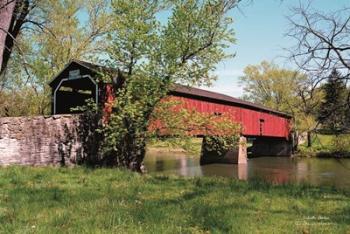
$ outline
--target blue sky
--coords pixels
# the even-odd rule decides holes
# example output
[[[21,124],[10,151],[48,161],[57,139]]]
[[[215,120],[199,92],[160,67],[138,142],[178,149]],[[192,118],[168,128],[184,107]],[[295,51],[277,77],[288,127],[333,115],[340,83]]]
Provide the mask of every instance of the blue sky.
[[[293,42],[285,35],[288,31],[289,23],[286,17],[291,14],[290,9],[299,5],[300,3],[304,4],[309,0],[254,0],[248,4],[249,0],[243,0],[240,6],[240,10],[235,9],[230,13],[234,21],[233,26],[237,42],[228,49],[229,53],[236,54],[236,57],[225,61],[219,64],[215,73],[217,74],[218,80],[214,83],[212,87],[201,87],[201,88],[230,95],[236,97],[241,97],[243,94],[243,89],[239,83],[239,78],[243,73],[244,68],[249,65],[259,64],[263,60],[272,61],[283,67],[293,67],[285,57],[287,56],[285,49],[293,46]],[[345,6],[350,6],[350,0],[313,0],[312,8],[326,12],[338,9]],[[164,13],[159,20],[166,20],[168,15]],[[80,14],[81,21],[85,19],[86,15]]]
[[[285,36],[288,30],[289,24],[286,16],[291,14],[290,7],[298,6],[300,2],[304,3],[307,1],[299,0],[285,0],[281,2],[280,0],[254,0],[254,2],[248,5],[243,3],[240,8],[241,12],[235,9],[231,14],[234,20],[233,28],[235,30],[237,42],[229,50],[230,53],[236,53],[236,57],[220,64],[216,72],[219,78],[212,87],[207,88],[203,88],[236,97],[242,96],[243,90],[239,83],[239,76],[241,76],[245,67],[251,64],[257,64],[264,60],[272,60],[281,66],[288,67],[292,65],[282,56],[286,56],[285,48],[293,46],[291,39]],[[350,0],[314,0],[313,3],[314,8],[325,12],[332,10],[338,9],[345,5],[350,6]]]

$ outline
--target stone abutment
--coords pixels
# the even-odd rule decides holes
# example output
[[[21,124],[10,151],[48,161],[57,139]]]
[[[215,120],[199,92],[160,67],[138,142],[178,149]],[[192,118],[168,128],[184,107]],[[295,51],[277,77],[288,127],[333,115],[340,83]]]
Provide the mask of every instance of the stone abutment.
[[[78,159],[83,157],[84,153],[84,148],[82,144],[80,127],[81,125],[81,117],[78,115],[56,115],[54,116],[16,117],[0,118],[0,165],[33,165],[37,166],[44,165],[65,165],[67,166],[74,165]]]

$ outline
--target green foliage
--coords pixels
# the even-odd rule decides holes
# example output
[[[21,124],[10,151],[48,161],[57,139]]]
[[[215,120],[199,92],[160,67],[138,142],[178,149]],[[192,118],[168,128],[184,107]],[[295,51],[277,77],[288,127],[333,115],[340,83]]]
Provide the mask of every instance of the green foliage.
[[[307,147],[307,143],[300,144],[298,147],[299,153],[298,151],[298,156],[313,157],[318,156],[316,155],[320,152],[331,152],[332,150],[333,135],[332,135],[313,134],[311,140],[311,147]]]
[[[0,117],[15,116],[29,116],[38,114],[37,104],[38,100],[36,94],[32,89],[28,87],[24,88],[22,87],[21,89],[17,89],[0,91]]]
[[[214,150],[219,152],[219,154],[228,150],[236,147],[238,143],[238,138],[241,132],[241,125],[233,121],[231,116],[227,113],[222,115],[215,115],[215,113],[208,113],[206,112],[202,113],[188,107],[184,108],[184,103],[176,98],[170,97],[165,99],[157,105],[151,116],[149,129],[150,137],[156,138],[160,136],[170,136],[179,138],[186,142],[191,143],[192,136],[212,136],[208,139],[207,150]],[[189,148],[186,143],[184,144],[185,148]]]
[[[260,64],[247,66],[244,71],[244,75],[240,78],[244,86],[244,89],[247,95],[244,98],[255,103],[259,103],[277,110],[291,114],[294,118],[294,128],[299,131],[311,131],[316,127],[317,123],[315,117],[318,108],[323,96],[322,90],[311,87],[309,78],[306,75],[293,70],[281,68],[274,64],[264,61]]]
[[[161,135],[188,137],[199,135],[224,136],[235,136],[240,134],[241,130],[241,125],[233,121],[231,116],[227,113],[217,115],[214,113],[200,112],[193,108],[186,106],[184,102],[175,97],[167,97],[157,104],[150,118],[150,126],[149,128],[151,136],[163,136]]]
[[[91,115],[95,113],[95,114],[101,111],[96,104],[96,102],[91,98],[86,100],[85,101],[85,105],[76,107],[70,109],[71,112],[78,112],[87,114]]]
[[[322,87],[326,96],[321,104],[320,109],[318,115],[318,119],[322,125],[323,128],[329,130],[333,133],[339,133],[343,131],[348,129],[349,125],[349,110],[347,96],[348,98],[348,92],[345,81],[342,79],[341,75],[337,70],[333,70],[326,83]]]
[[[313,134],[312,139],[312,147],[309,147],[305,144],[300,144],[299,149],[298,156],[313,157],[334,157],[338,158],[343,157],[350,157],[350,135],[346,134],[332,135],[326,134],[328,135],[322,134]]]
[[[168,1],[160,2],[151,0],[141,1],[113,0],[112,4],[113,16],[113,30],[109,35],[110,43],[107,51],[109,56],[107,63],[111,66],[119,68],[122,72],[124,81],[123,86],[119,88],[114,106],[114,110],[108,123],[104,130],[105,140],[103,147],[106,154],[115,155],[117,165],[128,167],[134,170],[139,170],[145,151],[145,143],[148,136],[148,127],[152,114],[160,100],[165,97],[174,83],[179,82],[192,85],[198,85],[212,81],[215,77],[212,73],[219,61],[229,57],[224,51],[227,46],[234,41],[232,31],[229,26],[231,21],[226,13],[235,5],[236,1],[223,0],[217,1]],[[158,15],[166,10],[170,15],[166,22],[160,22]]]
[[[0,98],[8,98],[13,91],[21,94],[29,88],[28,101],[23,105],[32,107],[34,111],[25,109],[19,113],[48,114],[50,89],[47,84],[70,59],[87,59],[105,64],[118,69],[124,81],[122,86],[118,87],[116,100],[113,106],[114,111],[111,115],[108,123],[98,132],[105,137],[102,145],[103,153],[107,158],[114,158],[115,164],[139,170],[145,151],[145,142],[149,137],[148,128],[152,113],[161,99],[165,97],[174,83],[193,85],[209,84],[216,78],[213,72],[219,62],[232,56],[224,50],[234,42],[234,34],[231,26],[232,20],[226,13],[238,4],[236,0],[208,0],[202,1],[188,0],[184,1],[124,0],[79,0],[75,1],[69,0],[58,1],[50,0],[46,1],[38,1],[36,7],[28,17],[32,24],[25,28],[18,40],[19,49],[14,52],[11,67],[6,78],[6,95],[1,95]],[[196,125],[202,126],[208,116],[201,116],[189,111],[186,119],[192,117],[201,122]],[[222,121],[214,124],[223,129],[228,125]],[[160,20],[160,14],[170,15],[166,20]],[[13,83],[17,82],[24,88],[18,89]],[[7,111],[7,115],[16,115],[11,111]],[[87,16],[85,22],[81,19],[82,15]],[[9,100],[0,101],[10,103]]]
[[[197,158],[200,154],[202,145],[202,138],[185,137],[177,138],[171,137],[161,138],[157,137],[159,138],[150,138],[147,142],[147,150],[158,152],[174,152],[187,153],[191,155],[192,156],[196,156]]]
[[[38,93],[36,89],[32,87],[29,81],[23,68],[23,62],[18,54],[14,52],[10,61],[9,62],[6,72],[2,80],[0,80],[0,116],[27,116],[36,115],[42,113],[41,108],[41,97]]]
[[[217,152],[218,155],[224,156],[227,151],[238,148],[237,147],[239,142],[239,136],[237,133],[236,135],[228,136],[211,136],[205,137],[206,144],[205,145],[207,151],[212,151]]]
[[[245,99],[247,99],[256,103],[260,103],[268,106],[274,109],[281,111],[286,111],[291,112],[291,106],[296,105],[292,102],[295,102],[294,98],[296,96],[297,88],[298,83],[303,79],[302,75],[294,71],[281,68],[274,64],[266,61],[262,61],[260,65],[251,65],[246,67],[244,71],[244,75],[241,77],[241,81],[244,85],[244,90],[246,93]]]
[[[350,152],[350,136],[346,134],[342,135],[338,135],[334,137],[333,136],[332,143],[332,151],[335,152],[342,153],[346,153]]]
[[[134,173],[113,169],[61,168],[8,167],[0,169],[0,233],[7,233],[258,233],[346,233],[350,227],[350,201],[349,192],[325,187],[320,188],[306,185],[273,185],[259,181],[246,182],[221,178],[181,178],[173,176],[141,176]]]

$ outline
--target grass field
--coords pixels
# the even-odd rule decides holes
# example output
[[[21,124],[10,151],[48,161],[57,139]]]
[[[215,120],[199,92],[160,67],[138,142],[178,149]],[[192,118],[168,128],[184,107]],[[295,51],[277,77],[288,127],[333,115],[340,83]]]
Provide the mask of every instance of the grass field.
[[[350,191],[337,191],[331,188],[320,188],[303,185],[281,185],[277,186],[257,181],[248,183],[225,178],[188,178],[141,175],[115,169],[54,168],[10,167],[0,169],[0,233],[7,233],[270,233],[350,233]]]

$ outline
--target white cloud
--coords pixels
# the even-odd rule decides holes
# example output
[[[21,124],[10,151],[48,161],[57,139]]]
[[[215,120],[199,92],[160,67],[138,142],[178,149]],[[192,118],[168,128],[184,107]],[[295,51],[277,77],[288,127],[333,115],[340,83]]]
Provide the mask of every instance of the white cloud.
[[[214,84],[213,86],[209,87],[201,87],[202,89],[219,93],[225,94],[230,96],[239,98],[240,97],[243,95],[243,88],[235,84],[227,85],[218,85]]]
[[[224,94],[235,97],[241,97],[243,94],[243,88],[239,83],[239,77],[243,75],[243,70],[235,69],[227,69],[223,68],[217,71],[214,73],[218,76],[218,80],[210,87],[200,87],[203,89],[207,90]]]

